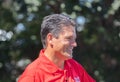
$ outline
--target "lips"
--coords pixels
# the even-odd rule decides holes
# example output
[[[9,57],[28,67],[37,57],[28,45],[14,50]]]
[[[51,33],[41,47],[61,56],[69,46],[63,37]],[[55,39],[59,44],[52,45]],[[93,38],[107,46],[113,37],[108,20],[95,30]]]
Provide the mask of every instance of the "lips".
[[[69,54],[72,54],[73,50],[72,52],[73,48],[68,48],[67,51]]]
[[[66,50],[71,51],[73,50],[73,48],[69,48]]]

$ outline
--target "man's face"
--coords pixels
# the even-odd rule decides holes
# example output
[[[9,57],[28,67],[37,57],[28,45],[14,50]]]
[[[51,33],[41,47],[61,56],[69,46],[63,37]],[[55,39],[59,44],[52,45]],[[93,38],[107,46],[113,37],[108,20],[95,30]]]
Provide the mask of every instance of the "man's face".
[[[76,39],[76,35],[75,28],[74,29],[71,25],[70,28],[66,27],[62,27],[64,28],[61,30],[64,30],[60,33],[58,38],[54,38],[53,43],[53,48],[57,56],[61,58],[66,59],[72,58],[72,52],[74,51],[72,51],[74,47],[78,46],[77,45],[75,39]]]

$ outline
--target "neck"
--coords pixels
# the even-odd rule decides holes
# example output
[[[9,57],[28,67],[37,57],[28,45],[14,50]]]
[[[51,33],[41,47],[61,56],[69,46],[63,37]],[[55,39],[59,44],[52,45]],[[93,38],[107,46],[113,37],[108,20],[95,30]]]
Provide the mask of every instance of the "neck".
[[[44,53],[46,57],[50,60],[57,66],[62,69],[64,69],[64,61],[66,60],[64,60],[59,57],[53,52],[51,52],[51,51],[46,49]]]

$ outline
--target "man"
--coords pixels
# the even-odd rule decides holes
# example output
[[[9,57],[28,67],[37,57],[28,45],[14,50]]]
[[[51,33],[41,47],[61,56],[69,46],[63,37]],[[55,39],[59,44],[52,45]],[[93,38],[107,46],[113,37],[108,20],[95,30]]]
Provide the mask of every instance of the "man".
[[[59,14],[54,14],[52,15],[46,16],[43,21],[41,27],[41,39],[44,49],[41,50],[38,58],[26,68],[24,72],[20,77],[18,81],[19,82],[95,82],[95,80],[91,77],[88,74],[82,66],[73,59],[72,58],[72,52],[73,48],[77,46],[75,39],[76,40],[75,22],[72,19],[65,15]]]

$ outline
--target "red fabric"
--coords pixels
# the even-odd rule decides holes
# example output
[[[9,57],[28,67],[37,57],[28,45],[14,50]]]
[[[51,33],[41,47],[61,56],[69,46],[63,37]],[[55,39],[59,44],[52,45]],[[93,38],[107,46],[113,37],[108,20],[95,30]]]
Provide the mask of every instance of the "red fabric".
[[[65,61],[65,65],[64,69],[61,69],[59,68],[46,57],[44,55],[44,50],[41,50],[39,57],[32,63],[29,65],[28,66],[26,69],[20,77],[18,81],[19,82],[97,82],[92,78],[91,78],[82,66],[75,61],[76,60],[70,59]]]

